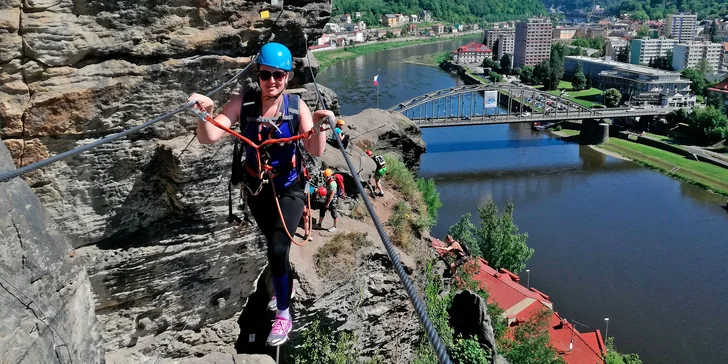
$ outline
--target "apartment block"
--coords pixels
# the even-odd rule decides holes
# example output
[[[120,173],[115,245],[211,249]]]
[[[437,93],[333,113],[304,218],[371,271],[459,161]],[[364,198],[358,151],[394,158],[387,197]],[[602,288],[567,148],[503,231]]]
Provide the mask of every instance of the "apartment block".
[[[550,58],[552,31],[553,27],[550,19],[546,17],[536,17],[527,20],[516,25],[514,49],[514,68],[521,68],[525,66],[534,66]]]
[[[499,46],[497,55],[499,59],[504,55],[507,54],[511,55],[511,59],[514,52],[515,40],[515,32],[510,32],[508,33],[503,33],[499,34],[498,38],[498,42]]]
[[[631,48],[630,63],[635,64],[648,64],[650,60],[659,57],[667,57],[669,51],[673,51],[674,46],[679,42],[674,39],[667,39],[663,38],[657,39],[641,38],[643,39],[633,39],[631,43]]]
[[[681,13],[677,14],[671,14],[667,16],[664,27],[665,36],[676,40],[681,43],[684,42],[693,42],[696,36],[697,14],[688,14]]]
[[[484,37],[485,45],[491,48],[494,46],[495,41],[499,38],[500,34],[510,34],[515,36],[515,29],[504,28],[506,29],[488,29],[484,30]]]
[[[720,43],[704,43],[695,42],[688,44],[678,44],[674,45],[672,66],[675,71],[681,71],[686,68],[695,68],[701,59],[706,59],[707,63],[711,66],[714,71],[719,69],[721,61],[721,54],[723,50],[723,45]]]
[[[618,54],[627,46],[627,41],[621,38],[617,37],[607,37],[606,52],[605,56],[611,59],[616,59]]]

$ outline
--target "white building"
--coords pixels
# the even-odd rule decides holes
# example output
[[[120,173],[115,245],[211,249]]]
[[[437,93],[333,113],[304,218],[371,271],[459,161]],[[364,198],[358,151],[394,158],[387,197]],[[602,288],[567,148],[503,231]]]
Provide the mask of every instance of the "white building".
[[[499,59],[503,57],[504,54],[509,54],[512,60],[514,51],[515,41],[515,32],[503,32],[498,34],[498,51],[497,55]]]
[[[488,47],[480,43],[474,42],[469,43],[460,47],[453,52],[453,58],[456,63],[463,64],[473,64],[480,65],[486,57],[492,57],[492,50]]]
[[[630,63],[635,64],[648,64],[651,59],[655,59],[658,57],[667,57],[668,51],[673,51],[674,46],[678,41],[674,39],[654,39],[644,38],[642,39],[633,39],[631,43],[631,48]]]
[[[617,55],[627,46],[627,41],[621,38],[617,37],[607,37],[606,52],[605,56],[611,59],[616,59]]]
[[[327,23],[324,27],[324,32],[329,33],[338,33],[342,30],[340,25],[335,23]]]
[[[719,69],[721,61],[721,54],[723,49],[723,45],[719,43],[704,43],[695,42],[688,44],[678,44],[674,45],[672,66],[675,71],[681,71],[686,68],[695,68],[701,59],[706,59],[707,63],[711,66],[714,71]]]
[[[681,43],[686,42],[692,42],[697,34],[697,14],[686,14],[680,13],[678,14],[672,14],[668,15],[664,25],[664,32],[665,36],[676,40]]]
[[[419,16],[417,15],[411,14],[413,15],[409,15],[409,22],[411,23],[415,23],[419,22]]]

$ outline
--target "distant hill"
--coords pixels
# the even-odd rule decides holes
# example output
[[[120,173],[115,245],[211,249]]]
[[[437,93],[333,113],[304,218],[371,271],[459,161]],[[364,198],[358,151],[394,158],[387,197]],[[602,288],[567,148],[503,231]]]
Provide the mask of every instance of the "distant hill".
[[[434,18],[448,22],[475,23],[521,19],[540,14],[545,14],[546,10],[540,0],[335,0],[333,14],[341,14],[348,13],[353,15],[357,11],[362,13],[362,19],[368,24],[376,24],[383,14],[391,13],[412,14],[419,14],[421,10],[429,10]]]
[[[724,0],[623,0],[619,1],[601,0],[541,0],[546,8],[553,7],[566,12],[592,8],[591,7],[596,4],[608,9],[610,14],[632,13],[634,18],[641,19],[664,19],[667,15],[679,12],[688,12],[697,13],[699,19],[712,19],[728,15],[728,1]]]

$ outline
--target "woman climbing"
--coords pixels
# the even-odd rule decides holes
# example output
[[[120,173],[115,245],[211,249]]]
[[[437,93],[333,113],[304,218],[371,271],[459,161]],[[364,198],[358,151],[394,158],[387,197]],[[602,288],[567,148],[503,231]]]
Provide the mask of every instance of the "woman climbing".
[[[293,280],[289,259],[291,238],[301,220],[305,203],[305,196],[300,178],[301,162],[297,150],[299,143],[275,143],[258,150],[248,145],[245,149],[244,182],[247,186],[246,196],[249,208],[267,243],[267,252],[275,293],[276,316],[266,344],[276,347],[286,342],[292,329],[292,321],[289,311],[289,302],[292,294]],[[296,96],[283,93],[291,76],[292,57],[289,49],[280,43],[267,43],[261,48],[257,61],[257,76],[261,92],[247,92],[228,101],[214,120],[226,127],[239,123],[240,133],[257,144],[269,139],[285,138],[307,133],[325,117],[335,117],[331,111],[319,110],[312,114],[306,104]],[[226,132],[210,123],[197,120],[197,137],[201,144],[215,143]],[[321,156],[325,150],[326,134],[318,131],[301,141],[307,152],[316,157]],[[188,98],[197,101],[208,113],[212,113],[215,104],[210,98],[195,93]],[[269,168],[265,172],[262,164]]]

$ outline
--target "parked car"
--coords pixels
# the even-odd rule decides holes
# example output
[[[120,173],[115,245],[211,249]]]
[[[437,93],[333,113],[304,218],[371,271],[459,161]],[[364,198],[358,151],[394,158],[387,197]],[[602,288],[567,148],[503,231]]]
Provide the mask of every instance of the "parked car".
[[[521,114],[523,117],[527,117],[531,116],[531,113],[530,112],[524,112]]]

